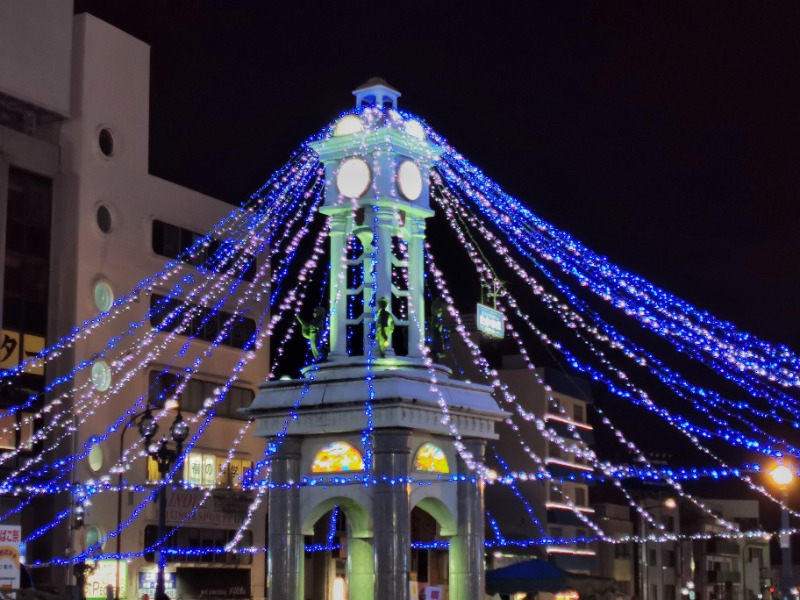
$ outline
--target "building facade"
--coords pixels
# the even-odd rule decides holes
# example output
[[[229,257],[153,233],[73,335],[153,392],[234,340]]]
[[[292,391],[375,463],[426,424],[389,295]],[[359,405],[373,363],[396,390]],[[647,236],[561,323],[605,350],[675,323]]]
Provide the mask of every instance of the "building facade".
[[[189,331],[192,341],[186,350],[187,336],[156,335],[168,358],[151,360],[107,402],[101,402],[105,392],[122,383],[123,373],[108,360],[98,359],[119,325],[143,320],[146,332],[161,324],[151,309],[170,292],[157,286],[137,287],[141,281],[164,269],[232,210],[223,202],[156,177],[148,173],[150,48],[144,43],[90,15],[73,16],[71,2],[30,1],[0,3],[0,210],[6,224],[0,231],[2,308],[0,368],[9,369],[70,333],[74,325],[94,320],[101,312],[116,311],[114,300],[133,291],[138,294],[115,322],[80,340],[55,362],[16,378],[0,392],[5,407],[23,402],[33,393],[41,393],[50,380],[89,359],[92,368],[77,372],[74,385],[84,390],[65,400],[67,407],[94,402],[91,414],[72,415],[75,426],[70,438],[47,455],[53,460],[91,449],[72,471],[73,482],[85,482],[115,473],[121,454],[140,437],[123,423],[110,430],[108,425],[146,405],[164,406],[164,398],[172,395],[193,355],[208,354],[177,401],[188,420],[229,377],[255,328],[255,320],[240,315],[222,344],[211,346],[220,323]],[[216,477],[246,419],[236,410],[251,403],[257,384],[267,378],[269,360],[265,350],[245,368],[187,458],[174,490],[168,492],[167,526],[184,525],[169,542],[186,547],[224,546],[247,518],[252,492],[241,490],[243,472],[263,457],[264,441],[245,434],[222,477]],[[67,507],[74,516],[26,547],[28,559],[75,555],[127,522],[146,494],[131,487],[159,480],[157,470],[142,457],[117,478],[125,490],[100,493],[75,516],[74,500],[64,493],[35,502],[16,516],[25,537]],[[168,560],[167,594],[189,600],[224,586],[237,598],[264,598],[265,555],[230,554],[175,557]],[[97,564],[87,586],[88,597],[105,597],[107,584],[123,599],[153,595],[153,556]],[[2,466],[9,472],[44,446],[26,447],[25,441],[48,422],[39,401],[6,419],[3,449],[24,451]],[[157,504],[151,501],[133,525],[105,543],[103,553],[136,553],[156,540]],[[247,527],[241,546],[264,547],[265,517],[262,511]],[[35,571],[39,582],[62,586],[75,583],[69,568]],[[178,268],[187,277],[196,277],[203,259],[194,257]],[[209,487],[215,491],[189,521],[185,520]],[[219,314],[231,316],[234,310],[232,297]],[[108,435],[103,444],[92,444],[96,436]]]

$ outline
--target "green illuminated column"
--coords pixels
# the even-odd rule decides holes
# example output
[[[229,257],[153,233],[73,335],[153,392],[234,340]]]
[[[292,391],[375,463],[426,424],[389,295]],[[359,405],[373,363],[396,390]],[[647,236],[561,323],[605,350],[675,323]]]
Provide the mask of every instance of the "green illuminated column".
[[[353,538],[348,536],[347,559],[348,594],[348,600],[373,600],[374,589],[373,548],[369,539]]]
[[[343,257],[345,253],[345,244],[347,221],[347,216],[342,213],[332,215],[330,230],[330,254],[331,258],[330,287],[330,303],[331,311],[329,316],[330,328],[329,338],[330,350],[330,356],[332,360],[346,355],[346,344],[347,292],[346,269],[343,263]]]

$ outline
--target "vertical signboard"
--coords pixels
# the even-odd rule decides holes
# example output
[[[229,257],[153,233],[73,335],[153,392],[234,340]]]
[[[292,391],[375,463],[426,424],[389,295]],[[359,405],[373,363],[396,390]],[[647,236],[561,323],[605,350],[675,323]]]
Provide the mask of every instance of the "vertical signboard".
[[[139,588],[138,593],[140,598],[144,598],[145,594],[151,600],[155,598],[155,594],[157,581],[157,570],[139,571]],[[165,592],[168,597],[173,600],[177,598],[176,588],[177,574],[173,571],[165,571],[164,575],[165,581]]]
[[[21,527],[17,525],[0,525],[0,590],[18,589],[20,586],[20,555]]]

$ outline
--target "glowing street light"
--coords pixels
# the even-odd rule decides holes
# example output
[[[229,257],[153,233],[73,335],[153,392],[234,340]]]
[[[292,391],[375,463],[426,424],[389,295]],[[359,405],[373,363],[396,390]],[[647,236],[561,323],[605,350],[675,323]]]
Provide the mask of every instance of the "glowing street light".
[[[789,488],[794,479],[794,474],[792,470],[785,465],[781,464],[772,470],[770,474],[774,482],[781,489],[782,495],[781,525],[780,542],[782,559],[781,564],[781,596],[782,600],[790,600],[792,596],[791,592],[792,576],[791,555],[790,536],[788,532],[789,528],[789,518],[788,507]]]

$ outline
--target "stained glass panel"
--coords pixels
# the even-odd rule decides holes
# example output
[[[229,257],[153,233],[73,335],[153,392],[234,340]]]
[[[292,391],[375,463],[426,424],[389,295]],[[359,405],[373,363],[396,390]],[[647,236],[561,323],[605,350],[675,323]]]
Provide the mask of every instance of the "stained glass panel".
[[[421,446],[416,455],[413,470],[432,472],[449,473],[449,466],[444,452],[437,446],[431,443],[426,443]]]
[[[358,450],[348,443],[339,441],[330,444],[319,451],[312,465],[312,472],[329,472],[358,471],[363,470],[364,466],[363,459]]]

